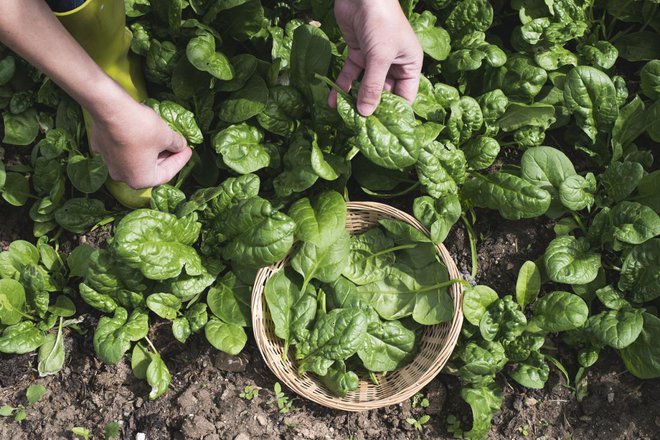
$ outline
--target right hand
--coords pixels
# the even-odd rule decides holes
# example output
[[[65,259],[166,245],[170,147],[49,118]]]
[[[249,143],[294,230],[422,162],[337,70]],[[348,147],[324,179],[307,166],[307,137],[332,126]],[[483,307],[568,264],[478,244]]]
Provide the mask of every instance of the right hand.
[[[93,121],[90,141],[91,149],[102,156],[112,179],[123,182],[133,189],[149,188],[169,182],[185,165],[193,154],[184,137],[170,128],[152,108],[136,102],[129,96],[118,105],[113,105],[114,111],[107,111],[101,116],[92,116]]]

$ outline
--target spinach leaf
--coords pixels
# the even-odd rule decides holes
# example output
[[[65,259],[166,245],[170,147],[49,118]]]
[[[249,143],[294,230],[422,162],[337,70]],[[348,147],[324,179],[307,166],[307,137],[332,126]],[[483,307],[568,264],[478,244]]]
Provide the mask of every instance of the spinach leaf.
[[[514,175],[502,172],[498,172],[484,176],[476,174],[474,178],[467,181],[463,187],[463,195],[470,199],[474,206],[497,209],[502,217],[513,220],[536,217],[546,212],[550,206],[551,196],[545,189],[536,186],[528,181]]]
[[[644,323],[642,331],[638,338],[631,344],[623,349],[619,352],[626,367],[632,374],[641,379],[651,379],[660,377],[660,345],[656,343],[659,336],[660,338],[660,319],[652,314],[648,313],[643,314]]]
[[[561,332],[576,329],[581,327],[586,323],[589,312],[587,304],[578,296],[569,292],[559,291],[554,291],[545,295],[535,302],[533,308],[534,316],[531,322],[544,330],[550,332]]]
[[[316,315],[316,295],[314,287],[309,283],[302,292],[302,284],[295,275],[287,270],[281,270],[269,278],[265,286],[264,295],[275,326],[275,334],[284,341],[286,353],[288,347],[301,341],[305,338],[309,326]]]
[[[371,116],[364,117],[359,114],[350,99],[342,94],[338,94],[338,111],[344,122],[355,134],[354,143],[367,158],[379,166],[390,169],[401,169],[416,164],[421,148],[433,141],[439,134],[441,127],[432,123],[421,124],[416,120],[411,106],[403,98],[387,92],[382,95],[380,104]]]
[[[263,133],[257,128],[244,123],[239,125],[232,125],[219,132],[213,139],[213,145],[217,153],[221,155],[224,163],[230,168],[240,174],[247,174],[252,173],[268,166],[271,162],[271,157],[266,147],[262,144],[263,138]]]
[[[296,355],[298,361],[298,370],[301,374],[307,371],[311,371],[322,376],[326,375],[335,361],[346,359],[354,354],[362,347],[367,336],[367,321],[365,313],[358,309],[335,309],[319,317],[316,322],[308,337],[298,345]]]
[[[586,284],[592,281],[596,278],[601,262],[599,254],[591,251],[588,241],[583,238],[577,239],[571,236],[564,236],[555,239],[549,244],[544,256],[544,262],[547,274],[550,279],[555,282],[573,284]]]
[[[407,328],[398,321],[380,321],[369,324],[367,331],[367,335],[363,346],[356,353],[362,361],[366,369],[370,371],[377,372],[394,371],[410,359],[416,347],[416,343],[415,332]]]
[[[154,280],[163,280],[176,277],[184,270],[189,275],[198,275],[202,273],[202,265],[200,257],[192,246],[196,241],[199,235],[201,226],[196,220],[196,215],[180,218],[172,214],[145,209],[139,209],[128,214],[117,224],[112,249],[115,255],[128,266],[140,270],[145,277]]]
[[[598,131],[607,131],[611,129],[618,115],[618,107],[616,103],[616,91],[611,79],[604,73],[592,67],[586,66],[579,66],[574,68],[567,74],[564,89],[564,98],[567,106],[575,116],[577,125],[588,135],[591,140],[595,140]]]

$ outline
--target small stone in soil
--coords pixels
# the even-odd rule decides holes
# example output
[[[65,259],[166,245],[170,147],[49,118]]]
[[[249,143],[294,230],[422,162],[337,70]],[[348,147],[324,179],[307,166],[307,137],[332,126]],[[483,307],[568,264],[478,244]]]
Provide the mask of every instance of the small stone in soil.
[[[525,406],[530,407],[534,406],[538,403],[537,399],[533,398],[534,397],[529,397],[524,400],[524,402]]]
[[[267,418],[263,415],[259,414],[261,415],[257,415],[256,418],[257,422],[262,426],[265,426],[267,423]]]
[[[233,356],[222,352],[218,352],[214,358],[214,363],[217,368],[224,371],[233,372],[244,372],[248,363],[247,359],[241,356]]]
[[[252,438],[246,433],[239,433],[238,435],[234,437],[234,440],[249,440]]]

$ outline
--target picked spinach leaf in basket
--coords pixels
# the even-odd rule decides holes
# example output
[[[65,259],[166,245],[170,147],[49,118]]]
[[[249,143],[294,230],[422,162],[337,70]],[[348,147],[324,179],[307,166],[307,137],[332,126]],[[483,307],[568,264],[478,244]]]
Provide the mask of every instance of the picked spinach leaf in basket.
[[[270,278],[265,287],[265,298],[275,326],[275,334],[284,341],[284,354],[293,346],[299,373],[314,372],[332,393],[343,396],[358,387],[360,377],[378,378],[373,373],[387,373],[402,367],[415,355],[424,326],[450,321],[453,315],[453,302],[448,290],[457,280],[449,279],[448,271],[437,255],[437,249],[427,236],[407,223],[397,220],[382,219],[377,226],[362,233],[349,236],[345,228],[347,214],[343,198],[336,192],[326,192],[312,199],[304,198],[295,203],[289,213],[298,226],[294,236],[299,240],[291,256],[291,266],[281,270]]]

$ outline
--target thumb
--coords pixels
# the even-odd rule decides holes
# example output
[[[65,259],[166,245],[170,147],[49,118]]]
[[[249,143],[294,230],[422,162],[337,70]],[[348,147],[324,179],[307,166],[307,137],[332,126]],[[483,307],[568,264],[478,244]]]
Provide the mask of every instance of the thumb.
[[[187,141],[181,134],[173,130],[172,131],[172,138],[168,145],[166,149],[168,152],[175,153],[181,152],[187,149],[189,149]]]
[[[387,75],[393,59],[389,57],[380,55],[372,55],[367,58],[365,73],[358,94],[357,108],[359,113],[364,116],[369,116],[373,113],[380,101],[381,95],[384,88]]]
[[[184,150],[171,154],[159,162],[156,167],[156,182],[154,186],[164,184],[172,180],[177,173],[183,168],[192,156],[192,149],[186,147]]]

